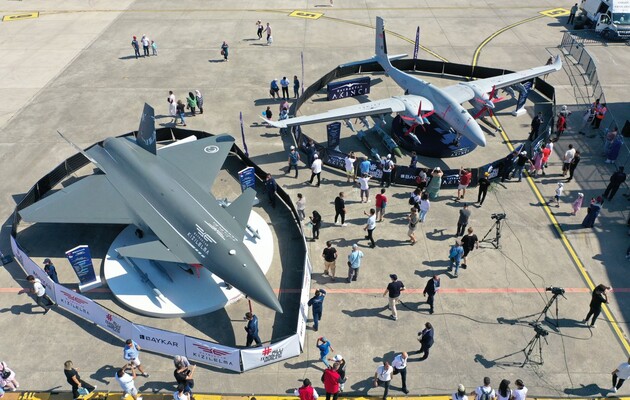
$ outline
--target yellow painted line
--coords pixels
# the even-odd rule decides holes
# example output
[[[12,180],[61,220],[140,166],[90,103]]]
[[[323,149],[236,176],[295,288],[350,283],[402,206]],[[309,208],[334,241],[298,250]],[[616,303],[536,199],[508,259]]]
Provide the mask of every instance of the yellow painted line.
[[[555,9],[551,9],[538,12],[545,16],[554,18],[557,17],[563,16],[567,16],[570,14],[570,10],[569,10],[562,8],[553,8]]]
[[[547,215],[560,238],[564,246],[581,275],[591,291],[595,289],[595,284],[586,270],[583,264],[572,245],[568,239],[556,218],[549,207],[545,198],[539,190],[531,176],[525,171],[527,181],[539,202],[543,205],[543,209]],[[627,354],[630,354],[630,344],[625,336],[618,323],[614,318],[609,308],[604,303],[603,310],[605,315],[610,322],[619,340],[625,349]],[[506,143],[510,151],[514,151],[514,147],[499,121],[494,114],[492,118],[493,123],[498,127],[502,137]]]
[[[28,19],[34,19],[39,17],[39,12],[32,12],[30,13],[26,13],[14,14],[4,15],[2,20],[3,22],[18,21]]]
[[[320,18],[325,14],[315,12],[305,11],[295,10],[289,14],[290,17],[294,17],[310,19],[315,19],[315,20]]]
[[[544,15],[536,15],[538,16],[531,17],[517,22],[506,26],[495,32],[486,38],[476,49],[473,57],[472,66],[476,66],[480,52],[485,45],[497,36],[504,32],[517,26],[526,23],[539,19],[544,17]]]

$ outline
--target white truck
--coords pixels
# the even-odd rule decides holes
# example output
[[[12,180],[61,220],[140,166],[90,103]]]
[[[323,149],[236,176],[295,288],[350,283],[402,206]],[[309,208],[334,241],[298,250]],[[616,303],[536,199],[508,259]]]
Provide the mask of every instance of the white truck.
[[[580,14],[575,23],[577,29],[581,25],[588,27],[594,27],[595,31],[607,39],[630,40],[630,0],[582,0],[579,6]]]

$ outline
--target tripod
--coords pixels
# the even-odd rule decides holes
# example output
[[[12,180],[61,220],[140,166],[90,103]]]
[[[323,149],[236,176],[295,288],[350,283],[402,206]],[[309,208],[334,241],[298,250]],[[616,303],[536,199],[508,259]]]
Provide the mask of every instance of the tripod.
[[[545,320],[548,318],[547,314],[552,305],[555,303],[555,324],[553,321],[549,321],[557,328],[559,327],[559,323],[558,318],[559,320],[558,305],[558,298],[561,294],[563,297],[565,296],[560,293],[554,293],[552,297],[546,305],[538,317],[535,322],[539,322],[540,320],[544,318]]]
[[[497,219],[493,225],[482,239],[481,242],[487,242],[492,244],[495,248],[495,249],[499,249],[500,245],[501,231],[503,218],[501,219]],[[492,232],[494,228],[495,230],[495,237],[490,239],[486,239]]]
[[[537,330],[536,334],[522,351],[525,353],[525,359],[521,365],[521,368],[525,366],[528,363],[539,365],[543,365],[544,363],[542,352],[542,348],[541,335]],[[532,353],[537,346],[538,348],[538,355],[539,361],[535,360],[531,357]],[[543,338],[548,345],[547,339],[543,337]]]

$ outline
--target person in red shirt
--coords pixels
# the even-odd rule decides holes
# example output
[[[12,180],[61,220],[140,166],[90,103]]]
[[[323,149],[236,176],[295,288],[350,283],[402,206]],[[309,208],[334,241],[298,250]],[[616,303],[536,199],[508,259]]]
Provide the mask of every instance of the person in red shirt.
[[[294,395],[299,396],[300,400],[316,400],[319,396],[317,392],[311,385],[311,381],[307,378],[303,380],[303,384],[301,387],[294,390]]]
[[[339,382],[340,376],[338,372],[339,364],[337,361],[332,366],[325,370],[323,374],[321,379],[325,389],[326,393],[326,400],[330,400],[331,396],[333,400],[337,400],[339,393]]]
[[[376,205],[375,203],[376,211],[376,218],[377,222],[382,222],[384,214],[385,209],[387,204],[387,198],[385,194],[386,190],[385,188],[381,189],[380,193],[375,196],[376,201],[375,199]]]
[[[552,151],[551,147],[547,146],[542,150],[542,175],[544,176],[546,175],[544,169],[545,169],[549,158]]]
[[[563,114],[559,114],[556,126],[556,138],[558,138],[563,134],[566,129],[567,124],[566,122],[566,118]]]
[[[459,173],[460,177],[459,178],[459,182],[457,196],[458,199],[463,199],[465,195],[466,191],[466,190],[472,179],[472,172],[467,170],[462,167]]]

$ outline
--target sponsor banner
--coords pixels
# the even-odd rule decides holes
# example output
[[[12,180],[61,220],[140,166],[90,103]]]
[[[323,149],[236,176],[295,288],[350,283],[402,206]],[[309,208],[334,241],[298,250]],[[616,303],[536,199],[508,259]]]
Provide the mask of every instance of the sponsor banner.
[[[140,325],[134,324],[132,330],[132,339],[144,349],[168,355],[181,355],[185,354],[185,336],[181,334]]]
[[[240,372],[240,351],[237,349],[224,346],[218,344],[189,337],[185,337],[186,356],[190,361],[194,361],[234,371]]]
[[[517,102],[516,109],[517,111],[523,107],[526,101],[530,91],[533,85],[531,80],[526,82],[517,84],[514,86],[519,93],[519,96]]]
[[[416,186],[416,179],[420,173],[420,168],[412,168],[405,166],[397,166],[394,171],[395,175],[394,183],[412,186]],[[444,174],[442,178],[441,188],[456,188],[459,184],[459,169],[453,169],[451,170],[443,170]],[[472,173],[472,178],[469,187],[473,187],[477,185],[478,181],[478,173],[476,168],[469,169]],[[430,170],[427,174],[430,180]]]
[[[339,144],[340,144],[341,122],[334,122],[327,125],[327,140],[329,149],[338,149]]]
[[[54,301],[56,302],[55,286],[57,286],[48,276],[42,268],[40,267],[23,252],[19,247],[14,237],[11,235],[11,246],[13,254],[15,258],[26,272],[28,275],[32,275],[40,280],[46,290],[46,294]],[[30,283],[27,283],[27,287],[31,287]]]
[[[331,166],[338,169],[345,170],[345,160],[346,154],[336,150],[330,149],[325,149],[322,158],[324,165]]]
[[[419,47],[420,41],[420,28],[418,25],[416,33],[414,48],[413,57],[414,60],[417,60]]]
[[[95,307],[91,312],[93,316],[92,321],[101,328],[115,336],[119,337],[120,339],[125,340],[132,337],[132,331],[133,323],[99,306],[98,308]]]
[[[248,167],[238,172],[239,179],[242,191],[244,192],[247,188],[251,188],[255,189],[256,183],[256,178],[255,171],[254,167]]]
[[[334,100],[368,94],[370,93],[370,77],[363,77],[355,79],[329,83],[327,86],[327,100]]]
[[[300,355],[300,351],[299,336],[296,334],[286,339],[268,346],[249,348],[241,350],[241,358],[244,371],[263,366]]]
[[[86,285],[96,281],[96,277],[93,265],[89,246],[85,245],[81,245],[69,250],[65,253],[69,261],[79,280],[81,285]]]
[[[56,301],[59,306],[81,317],[86,320],[91,321],[95,320],[96,309],[100,309],[100,306],[92,301],[92,300],[61,285],[55,285]]]

